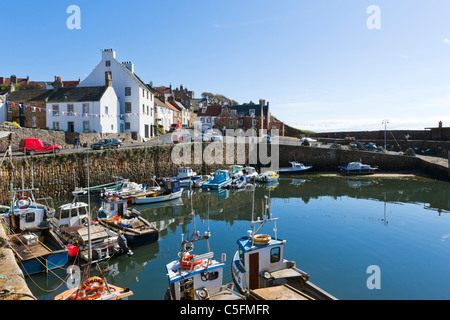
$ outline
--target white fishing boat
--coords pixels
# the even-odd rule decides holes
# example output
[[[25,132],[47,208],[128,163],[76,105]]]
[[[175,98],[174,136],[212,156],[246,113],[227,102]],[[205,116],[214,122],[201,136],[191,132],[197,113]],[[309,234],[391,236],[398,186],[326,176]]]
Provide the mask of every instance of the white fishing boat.
[[[289,167],[282,167],[278,169],[278,173],[281,174],[291,174],[302,173],[311,169],[313,167],[311,166],[306,166],[302,163],[296,162],[288,162],[292,165]]]
[[[169,282],[169,286],[165,295],[165,300],[244,300],[244,296],[234,291],[233,283],[223,284],[225,261],[225,256],[223,253],[220,261],[214,260],[214,252],[210,251],[208,239],[211,235],[208,229],[202,236],[195,228],[195,215],[193,211],[194,216],[193,219],[194,229],[193,233],[188,239],[184,240],[182,235],[181,249],[178,255],[179,258],[166,265],[167,274]],[[206,241],[208,249],[206,253],[198,255],[193,254],[194,243],[200,241]]]
[[[249,230],[247,235],[237,240],[238,249],[234,256],[231,269],[232,273],[232,277],[238,291],[252,300],[334,300],[337,299],[309,281],[309,274],[297,268],[295,262],[287,260],[284,258],[286,241],[278,238],[276,224],[277,218],[273,218],[269,211],[270,208],[267,196],[262,221],[258,218],[255,222],[252,216],[252,230]],[[260,234],[258,233],[267,222],[273,222],[275,234],[273,238],[267,234]]]
[[[132,203],[137,205],[144,204],[154,203],[166,201],[170,201],[181,197],[183,190],[180,186],[180,180],[175,180],[169,179],[165,181],[165,186],[164,191],[160,192],[147,192],[149,193],[131,195],[130,197]]]
[[[378,167],[373,167],[369,165],[365,164],[363,164],[359,161],[354,161],[356,162],[351,162],[346,165],[338,166],[339,171],[344,174],[352,175],[369,174],[373,174],[377,169],[378,171]]]
[[[247,179],[248,180],[252,180],[257,178],[259,174],[258,173],[256,169],[254,167],[246,166],[243,170],[243,174]]]
[[[125,253],[123,249],[119,247],[118,238],[118,234],[106,228],[99,224],[92,221],[89,216],[89,208],[88,204],[78,201],[76,196],[72,203],[65,204],[59,207],[59,211],[49,220],[59,238],[71,248],[70,256],[77,255],[85,261],[89,261],[89,241],[92,243],[90,248],[93,261],[106,259],[115,254]]]

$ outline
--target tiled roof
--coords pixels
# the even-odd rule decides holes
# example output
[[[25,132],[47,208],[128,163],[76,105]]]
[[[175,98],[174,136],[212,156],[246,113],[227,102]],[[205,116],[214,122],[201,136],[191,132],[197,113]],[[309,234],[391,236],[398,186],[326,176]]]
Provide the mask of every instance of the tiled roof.
[[[104,86],[95,86],[91,87],[73,87],[67,88],[63,87],[58,89],[54,94],[53,93],[47,102],[72,102],[95,101],[99,101],[108,87]]]
[[[7,96],[7,101],[17,102],[34,101],[44,101],[48,99],[53,92],[53,90],[17,90],[19,91],[14,91],[9,93]]]
[[[231,107],[230,106],[230,110],[236,110],[237,115],[240,116],[250,116],[250,110],[253,109],[255,110],[255,116],[261,116],[261,108],[259,104],[254,104],[250,105],[235,105]],[[268,111],[268,106],[264,104],[263,108],[263,112],[266,116]]]

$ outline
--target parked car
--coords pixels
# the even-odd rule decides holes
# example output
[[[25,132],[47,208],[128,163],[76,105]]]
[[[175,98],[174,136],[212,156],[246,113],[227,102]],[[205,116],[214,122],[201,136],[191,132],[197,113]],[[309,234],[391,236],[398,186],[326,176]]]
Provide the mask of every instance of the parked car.
[[[182,127],[182,123],[174,123],[170,126],[170,130],[168,131],[173,131],[180,130]]]
[[[213,129],[206,131],[203,135],[203,141],[206,142],[223,141],[223,137],[221,133],[215,129]]]
[[[95,150],[101,150],[105,149],[118,148],[123,145],[123,142],[121,140],[113,138],[109,139],[103,139],[98,142],[91,145],[91,148]]]
[[[62,147],[59,145],[53,145],[45,141],[40,140],[36,138],[24,138],[26,139],[21,139],[19,143],[19,151],[24,153],[27,154],[34,155],[37,153],[57,153],[61,151]]]

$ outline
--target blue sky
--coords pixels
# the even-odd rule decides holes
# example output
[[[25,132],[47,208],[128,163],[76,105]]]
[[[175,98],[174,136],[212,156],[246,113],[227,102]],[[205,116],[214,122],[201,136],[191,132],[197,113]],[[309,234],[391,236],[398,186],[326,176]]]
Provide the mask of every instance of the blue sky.
[[[173,0],[155,1],[75,0],[1,1],[3,31],[0,76],[15,74],[19,77],[30,76],[31,80],[51,80],[57,74],[65,80],[84,79],[99,62],[101,49],[113,48],[119,61],[133,61],[136,74],[146,82],[153,81],[154,85],[184,86],[195,91],[197,97],[204,91],[222,94],[241,103],[262,99],[269,100],[272,114],[286,123],[298,128],[316,131],[373,130],[384,130],[383,119],[389,119],[389,129],[420,129],[437,126],[439,121],[450,127],[450,2],[446,0],[417,1],[413,0],[386,1],[382,0],[301,1],[297,0],[233,0],[223,1],[207,0],[177,1]],[[81,30],[69,30],[65,23],[70,15],[65,11],[72,4],[79,6],[81,11]],[[381,29],[370,30],[365,24],[372,14],[366,12],[370,5],[377,5],[380,10]]]

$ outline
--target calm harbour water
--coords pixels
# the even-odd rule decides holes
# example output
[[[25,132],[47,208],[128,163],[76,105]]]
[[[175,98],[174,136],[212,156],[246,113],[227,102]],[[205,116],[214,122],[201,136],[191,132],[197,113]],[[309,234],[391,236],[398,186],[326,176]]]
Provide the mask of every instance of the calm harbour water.
[[[191,199],[195,213],[196,229],[202,233],[209,229],[211,233],[210,245],[217,261],[224,252],[227,258],[226,282],[232,282],[230,264],[237,247],[236,241],[250,229],[253,193],[255,198],[255,216],[261,216],[263,197],[270,194],[272,215],[277,218],[278,237],[287,240],[286,259],[296,261],[297,267],[311,274],[310,281],[340,299],[364,300],[381,299],[450,299],[450,183],[416,178],[350,178],[335,176],[309,176],[281,177],[278,185],[268,189],[261,186],[240,191],[208,192],[196,191],[192,194],[186,192],[180,203],[151,208],[137,207],[146,219],[159,223],[160,237],[158,243],[132,248],[135,255],[113,257],[107,263],[115,272],[107,277],[109,283],[131,289],[135,294],[129,299],[144,300],[162,300],[168,285],[165,266],[178,257],[182,235],[189,236],[193,231],[193,217],[191,213]],[[60,280],[66,278],[65,269],[61,269],[52,274],[35,275],[26,282],[39,300],[49,300],[68,288]],[[381,288],[369,290],[366,280],[372,275],[366,271],[372,265],[379,266]],[[194,253],[206,252],[206,244],[195,243]],[[273,225],[269,224],[262,232],[273,235]]]

